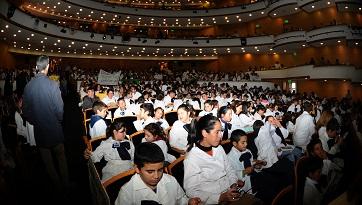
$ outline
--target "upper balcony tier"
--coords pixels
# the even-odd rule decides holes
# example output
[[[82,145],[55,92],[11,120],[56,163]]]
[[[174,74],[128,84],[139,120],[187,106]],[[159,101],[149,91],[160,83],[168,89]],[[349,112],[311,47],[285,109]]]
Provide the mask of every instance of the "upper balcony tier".
[[[95,1],[83,0],[54,1],[34,0],[29,0],[19,6],[23,10],[39,17],[55,19],[61,21],[75,21],[105,23],[115,25],[128,25],[141,26],[164,27],[209,27],[215,25],[232,24],[251,21],[268,16],[273,18],[290,15],[302,11],[310,12],[333,6],[338,6],[341,4],[351,6],[344,6],[342,10],[349,12],[361,12],[362,2],[357,0],[351,1],[339,2],[324,0],[314,2],[301,0],[258,1],[251,4],[226,8],[193,10],[173,10],[151,9],[135,8],[111,5]]]

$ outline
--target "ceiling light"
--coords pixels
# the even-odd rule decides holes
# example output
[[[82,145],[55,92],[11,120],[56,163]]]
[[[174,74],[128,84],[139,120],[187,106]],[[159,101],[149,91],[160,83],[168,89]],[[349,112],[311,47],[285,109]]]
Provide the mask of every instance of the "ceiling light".
[[[324,45],[323,41],[322,43],[321,41],[320,45]]]
[[[330,5],[330,2],[328,0],[327,4]]]
[[[341,43],[341,41],[339,40],[336,42]]]
[[[358,45],[360,43],[356,42],[355,45]]]
[[[345,6],[345,9],[348,9],[348,6]]]
[[[316,8],[314,7],[316,6],[312,5],[312,9]]]

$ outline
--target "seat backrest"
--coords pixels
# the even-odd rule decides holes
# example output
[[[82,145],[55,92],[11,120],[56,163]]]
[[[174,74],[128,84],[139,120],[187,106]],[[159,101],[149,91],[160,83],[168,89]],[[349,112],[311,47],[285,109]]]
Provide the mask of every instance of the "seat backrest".
[[[290,205],[293,200],[293,187],[294,186],[290,185],[281,190],[273,200],[271,204],[272,205]]]
[[[129,138],[133,143],[135,147],[141,143],[143,138],[145,137],[144,130],[139,130],[141,131],[138,131],[130,135]]]
[[[121,117],[115,118],[114,117],[113,122],[123,122],[125,125],[126,129],[126,133],[129,135],[131,135],[133,133],[137,132],[136,128],[134,126],[133,122],[137,120],[137,117],[135,116],[123,116],[125,117]]]
[[[305,170],[305,164],[308,158],[307,156],[303,156],[297,160],[294,171],[295,176],[294,183],[294,199],[295,205],[301,205],[303,204],[303,200],[304,184],[306,175]]]
[[[185,158],[185,156],[183,155],[178,158],[170,164],[167,166],[167,170],[168,174],[169,174],[175,177],[178,182],[179,183],[181,187],[183,187],[184,171],[184,166],[183,162]]]
[[[99,146],[102,141],[107,139],[107,136],[106,135],[103,135],[89,139],[89,142],[91,146],[91,151],[93,151]]]
[[[169,125],[172,126],[174,122],[178,120],[178,118],[177,111],[173,111],[165,113],[165,118]]]
[[[92,115],[94,115],[95,114],[92,108],[88,108],[90,109],[87,109],[83,111],[84,119],[85,120],[90,119]]]
[[[103,182],[103,186],[105,189],[108,195],[110,200],[110,204],[114,204],[115,200],[116,200],[119,193],[121,187],[129,181],[135,173],[135,169],[131,169],[124,172],[122,172]]]
[[[88,167],[89,181],[89,185],[91,193],[92,201],[94,205],[102,204],[106,205],[110,205],[110,200],[104,187],[101,182],[100,177],[92,160],[88,160],[88,164],[87,162]]]

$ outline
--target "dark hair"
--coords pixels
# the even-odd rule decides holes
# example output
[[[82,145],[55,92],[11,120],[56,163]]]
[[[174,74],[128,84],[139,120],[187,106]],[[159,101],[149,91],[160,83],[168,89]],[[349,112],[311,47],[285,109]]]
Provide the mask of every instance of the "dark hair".
[[[305,167],[304,167],[306,172],[305,172],[307,175],[307,177],[309,173],[314,172],[319,169],[322,169],[323,165],[323,160],[317,157],[315,157],[311,156],[307,158],[305,162]]]
[[[114,94],[114,90],[112,88],[108,88],[110,89],[107,89],[107,95],[109,92],[113,92]]]
[[[271,115],[269,115],[265,117],[265,121],[266,123],[269,119],[270,118],[274,116]]]
[[[329,131],[327,130],[331,131],[335,131],[339,130],[339,124],[336,118],[333,118],[329,120],[326,126],[326,130]]]
[[[188,104],[181,104],[177,109],[177,110],[181,109],[185,110],[185,111],[190,113],[190,118],[192,118],[196,115],[195,114],[194,110],[192,106]]]
[[[220,106],[218,113],[218,117],[221,118],[223,114],[224,115],[225,115],[229,109],[230,110],[231,110],[230,106],[222,106],[221,108]]]
[[[163,108],[162,107],[158,107],[154,109],[154,112],[158,111],[156,110],[161,110],[163,112],[163,116],[165,112]]]
[[[308,144],[306,148],[307,150],[307,152],[309,156],[313,156],[314,145],[315,146],[317,144],[322,144],[321,140],[318,138],[312,137],[312,138]]]
[[[95,114],[97,114],[97,111],[102,111],[102,109],[107,108],[107,106],[104,102],[100,101],[95,101],[92,106],[92,109]]]
[[[147,125],[144,127],[144,131],[145,130],[149,131],[152,135],[160,137],[164,140],[165,140],[164,137],[164,132],[162,127],[157,123],[151,123]]]
[[[147,163],[160,163],[165,161],[164,155],[161,149],[157,144],[150,142],[142,142],[144,143],[140,143],[135,149],[134,158],[134,164],[140,169]]]
[[[311,103],[307,101],[303,103],[303,110],[309,112],[313,110],[313,106],[312,103]]]
[[[144,110],[149,112],[149,116],[153,117],[154,115],[154,109],[153,104],[149,103],[144,103],[139,107],[141,108],[145,109]]]
[[[242,102],[242,109],[241,113],[246,115],[247,113],[248,115],[248,109],[250,106],[250,102]]]
[[[256,120],[253,124],[253,130],[256,135],[258,135],[260,128],[264,125],[263,121],[259,120]]]
[[[192,120],[191,125],[191,131],[189,145],[187,151],[190,151],[192,148],[194,143],[198,143],[199,142],[203,139],[202,130],[204,130],[208,133],[213,129],[214,129],[216,122],[219,122],[219,119],[217,117],[210,115],[204,115],[206,116],[202,116],[197,122],[195,119]]]
[[[258,105],[256,108],[256,112],[258,112],[260,110],[264,110],[265,111],[266,110],[265,106],[261,105]]]
[[[245,132],[244,131],[240,129],[235,129],[237,130],[232,131],[230,138],[231,143],[234,142],[238,142],[242,136],[247,136]]]
[[[119,97],[117,100],[117,102],[122,101],[120,100],[125,101],[124,97]]]
[[[124,128],[126,132],[126,126],[124,122],[114,122],[108,127],[107,128],[107,132],[106,130],[107,136],[111,136],[113,139],[113,133],[114,129],[116,131],[122,130],[120,129]]]
[[[36,72],[39,72],[45,70],[46,68],[49,64],[49,57],[44,55],[42,55],[38,57],[36,61]]]

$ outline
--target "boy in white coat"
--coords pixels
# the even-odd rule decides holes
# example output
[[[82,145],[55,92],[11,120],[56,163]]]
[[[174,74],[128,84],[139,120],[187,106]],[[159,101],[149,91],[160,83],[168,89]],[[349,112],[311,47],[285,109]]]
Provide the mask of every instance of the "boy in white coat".
[[[181,187],[173,176],[163,173],[164,156],[160,147],[153,143],[145,142],[137,146],[135,151],[134,162],[136,166],[136,174],[122,187],[116,200],[114,205],[134,205],[143,204],[147,202],[157,204],[177,204],[182,205],[187,204],[192,205],[196,205],[201,203],[200,198],[193,198],[189,199]]]

